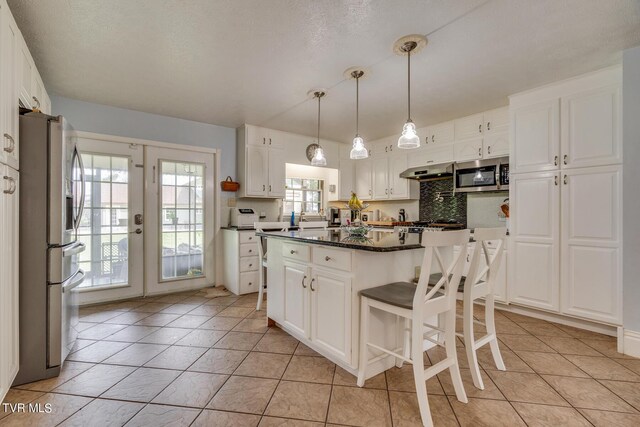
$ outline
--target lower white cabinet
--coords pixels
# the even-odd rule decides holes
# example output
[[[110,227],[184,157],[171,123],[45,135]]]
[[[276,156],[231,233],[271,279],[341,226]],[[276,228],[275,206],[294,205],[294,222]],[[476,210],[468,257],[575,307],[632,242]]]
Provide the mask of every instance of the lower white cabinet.
[[[511,176],[510,187],[510,239],[509,292],[510,302],[547,310],[558,312],[560,307],[559,301],[560,235],[560,197],[559,176],[558,172],[537,172]]]
[[[562,231],[561,240],[561,309],[563,313],[608,323],[621,324],[622,298],[621,213],[622,209],[621,169],[618,165],[605,167],[571,169],[562,172],[561,197],[562,201],[561,218]]]
[[[224,272],[224,286],[231,292],[236,295],[240,295],[259,291],[259,272],[260,264],[258,246],[260,240],[253,230],[222,229],[223,242]]]
[[[287,326],[297,333],[306,338],[310,338],[309,327],[310,323],[309,312],[309,294],[307,289],[309,280],[310,269],[307,265],[291,261],[284,261],[284,299],[283,324]]]
[[[18,371],[19,363],[19,335],[18,312],[19,302],[18,298],[19,286],[18,268],[19,238],[19,176],[17,171],[0,163],[0,243],[0,302],[0,359],[0,400],[2,400],[9,389]]]

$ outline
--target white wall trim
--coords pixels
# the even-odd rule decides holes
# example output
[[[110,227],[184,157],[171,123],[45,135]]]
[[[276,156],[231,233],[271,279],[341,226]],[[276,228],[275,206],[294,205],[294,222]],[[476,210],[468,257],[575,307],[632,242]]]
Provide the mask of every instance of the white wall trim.
[[[617,350],[620,351],[626,355],[636,357],[640,357],[640,332],[627,329],[624,329],[622,336],[622,349]]]
[[[157,141],[135,138],[111,135],[90,132],[82,131],[73,131],[73,136],[90,139],[105,141],[117,142],[131,144],[136,144],[164,148],[183,150],[213,154],[220,154],[221,149],[189,145],[172,143]]]

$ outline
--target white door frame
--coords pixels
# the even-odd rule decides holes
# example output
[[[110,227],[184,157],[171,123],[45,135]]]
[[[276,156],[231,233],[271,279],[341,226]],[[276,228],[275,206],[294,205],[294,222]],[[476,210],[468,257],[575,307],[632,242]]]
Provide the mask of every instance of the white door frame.
[[[146,146],[176,149],[201,153],[205,153],[214,155],[214,184],[220,181],[221,149],[195,146],[164,142],[128,137],[117,136],[97,133],[82,131],[74,131],[74,137],[91,139],[99,141],[116,142]],[[213,279],[214,284],[223,283],[222,258],[222,240],[220,237],[221,211],[221,191],[217,185],[214,185],[214,222],[213,226],[215,255],[213,260],[214,264],[215,277]]]
[[[81,154],[92,154],[110,156],[120,156],[129,157],[128,200],[128,253],[127,260],[128,282],[124,284],[104,285],[106,286],[80,288],[79,296],[81,305],[135,297],[143,295],[144,278],[142,265],[135,262],[129,254],[143,253],[143,236],[131,232],[137,228],[133,219],[135,214],[144,214],[144,207],[142,201],[144,183],[143,168],[143,147],[136,144],[128,144],[120,143],[109,140],[98,140],[82,137],[75,137]]]

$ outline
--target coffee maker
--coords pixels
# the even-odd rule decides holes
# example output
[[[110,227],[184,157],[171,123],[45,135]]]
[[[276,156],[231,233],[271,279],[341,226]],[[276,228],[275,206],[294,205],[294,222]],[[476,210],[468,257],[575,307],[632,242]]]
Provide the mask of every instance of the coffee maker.
[[[329,209],[329,213],[328,217],[329,225],[341,225],[340,210],[339,208],[332,207],[330,208]]]

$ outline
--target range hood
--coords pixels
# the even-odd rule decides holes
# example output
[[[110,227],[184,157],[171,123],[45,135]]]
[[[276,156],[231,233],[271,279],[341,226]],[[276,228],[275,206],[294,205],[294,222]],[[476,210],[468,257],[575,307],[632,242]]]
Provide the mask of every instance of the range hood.
[[[454,167],[453,163],[446,163],[442,164],[430,165],[410,168],[406,170],[399,175],[402,178],[411,179],[421,181],[425,181],[441,179],[451,177],[453,176]]]

